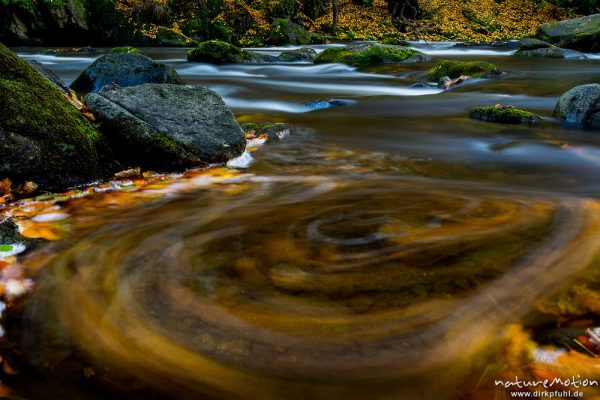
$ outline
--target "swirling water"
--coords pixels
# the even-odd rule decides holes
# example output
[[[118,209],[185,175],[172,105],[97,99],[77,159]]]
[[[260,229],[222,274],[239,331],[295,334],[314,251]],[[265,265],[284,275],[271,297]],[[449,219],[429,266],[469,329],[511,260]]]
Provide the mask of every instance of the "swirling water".
[[[600,80],[599,61],[516,59],[507,50],[453,48],[452,44],[416,45],[437,58],[483,59],[497,63],[506,74],[494,80],[477,80],[446,92],[433,88],[409,88],[416,76],[430,64],[389,65],[362,72],[343,65],[284,64],[215,66],[185,63],[183,49],[146,49],[149,55],[173,65],[187,82],[209,86],[221,94],[241,121],[281,121],[293,124],[291,135],[254,153],[255,165],[226,184],[199,186],[140,206],[74,211],[73,237],[29,257],[30,268],[41,271],[30,307],[24,345],[40,370],[66,370],[64,358],[93,369],[95,377],[78,386],[54,371],[43,375],[47,383],[37,390],[22,384],[17,393],[29,398],[42,398],[50,392],[73,398],[341,399],[465,398],[462,384],[475,358],[486,357],[497,333],[529,312],[536,299],[597,264],[600,236],[598,205],[600,169],[598,132],[564,126],[550,117],[559,94],[576,85]],[[495,125],[467,119],[469,107],[501,103],[527,108],[546,117],[533,127]],[[68,82],[94,58],[33,56],[31,49],[20,49],[23,56],[44,61]],[[307,102],[332,98],[350,100],[346,106],[314,111]],[[76,387],[66,395],[67,382]]]

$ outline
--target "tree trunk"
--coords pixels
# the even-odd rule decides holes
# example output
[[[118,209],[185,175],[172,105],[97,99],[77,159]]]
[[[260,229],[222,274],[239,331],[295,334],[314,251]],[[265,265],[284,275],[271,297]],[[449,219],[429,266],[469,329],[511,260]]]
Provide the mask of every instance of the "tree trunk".
[[[337,31],[338,17],[338,13],[339,13],[337,0],[332,0],[333,15],[332,26],[332,31],[334,35],[335,35]]]

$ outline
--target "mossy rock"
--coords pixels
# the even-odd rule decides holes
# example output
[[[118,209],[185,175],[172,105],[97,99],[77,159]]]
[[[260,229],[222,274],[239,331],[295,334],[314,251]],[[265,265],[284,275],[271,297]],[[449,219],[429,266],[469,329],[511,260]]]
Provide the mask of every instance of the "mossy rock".
[[[373,44],[369,45],[352,45],[344,47],[329,48],[317,55],[314,61],[316,63],[343,63],[358,67],[365,67],[389,63],[423,62],[430,60],[430,57],[418,51],[406,48],[401,46],[378,44]]]
[[[282,51],[278,58],[278,61],[283,62],[302,62],[302,61],[306,62],[313,61],[317,54],[315,50],[310,48],[301,48],[299,49]]]
[[[470,110],[469,115],[470,118],[477,119],[489,122],[511,124],[531,124],[537,121],[541,117],[531,112],[515,108],[512,106],[508,106],[494,105],[496,106],[476,107]]]
[[[525,38],[520,40],[519,45],[518,51],[523,51],[534,50],[538,49],[554,47],[553,45],[545,41],[534,38]]]
[[[129,53],[110,53],[102,56],[84,70],[76,80],[71,84],[71,88],[77,92],[82,93],[99,92],[104,86],[111,85],[115,85],[123,87],[127,87],[139,85],[147,83],[157,83],[184,84],[184,82],[174,69],[167,65],[153,60],[143,54]]]
[[[139,54],[144,54],[142,51],[134,47],[130,46],[124,46],[122,47],[116,47],[112,49],[111,49],[109,53],[120,53]]]
[[[541,26],[538,32],[537,37],[542,40],[549,42],[560,47],[586,52],[600,52],[600,14],[595,14],[578,18],[566,20],[551,24],[545,24]]]
[[[276,45],[284,45],[288,44],[303,45],[307,45],[312,43],[312,35],[301,26],[286,19],[276,19],[274,22],[269,33],[269,43]]]
[[[379,43],[382,44],[395,45],[408,47],[411,44],[407,41],[402,39],[396,38],[391,38],[386,38],[380,41]]]
[[[249,62],[253,60],[253,55],[247,51],[228,43],[217,40],[211,40],[200,43],[195,49],[191,50],[187,53],[187,58],[189,62],[201,62],[215,64],[240,63]]]
[[[70,104],[62,93],[28,64],[3,45],[0,44],[0,112],[0,178],[9,177],[15,185],[27,181],[35,182],[44,190],[64,190],[70,187],[99,179],[104,175],[101,162],[106,150],[103,139],[91,123],[80,114],[77,109]]]
[[[429,80],[437,82],[444,77],[455,79],[461,76],[468,76],[474,78],[483,78],[501,74],[501,72],[496,65],[490,63],[478,61],[467,61],[442,60],[435,65],[432,69],[428,71],[428,76]]]

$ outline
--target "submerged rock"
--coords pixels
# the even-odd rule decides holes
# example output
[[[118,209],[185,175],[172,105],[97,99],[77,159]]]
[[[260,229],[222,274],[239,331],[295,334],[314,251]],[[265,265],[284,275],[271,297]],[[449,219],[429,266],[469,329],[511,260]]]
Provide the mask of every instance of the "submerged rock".
[[[278,61],[283,62],[294,62],[307,61],[309,62],[314,60],[317,54],[315,50],[311,48],[301,48],[299,49],[282,51],[278,58]]]
[[[327,109],[337,107],[352,105],[357,102],[353,100],[341,99],[327,99],[325,100],[318,100],[305,103],[306,106],[314,110]]]
[[[585,54],[572,50],[559,48],[547,42],[532,38],[527,38],[520,41],[520,46],[513,56],[528,57],[538,57],[557,58],[580,59],[587,59]]]
[[[594,127],[600,127],[600,84],[588,84],[575,87],[562,95],[557,104],[554,113],[555,117],[564,120],[568,123]]]
[[[428,71],[427,75],[430,80],[436,82],[445,77],[449,77],[451,79],[457,79],[462,76],[474,78],[486,78],[502,74],[497,66],[491,63],[476,61],[466,61],[442,60],[436,64],[433,68]]]
[[[113,88],[107,87],[99,93],[93,93],[86,96],[85,103],[102,124],[100,129],[108,138],[119,160],[129,165],[152,169],[172,170],[223,162],[242,154],[246,144],[244,135],[233,115],[218,94],[204,87],[166,84],[146,84],[127,88]]]
[[[7,177],[11,179],[15,186],[26,181],[33,181],[43,189],[61,191],[77,185],[91,182],[102,177],[101,159],[106,149],[100,135],[88,120],[83,117],[67,100],[63,94],[28,63],[22,60],[6,47],[0,43],[0,134],[0,179]]]
[[[312,43],[312,35],[301,26],[292,22],[287,19],[278,19],[273,22],[269,35],[269,40],[271,44],[278,45],[294,44],[297,45],[307,45]]]
[[[150,83],[185,84],[175,70],[165,64],[157,62],[141,54],[127,53],[112,53],[102,56],[83,71],[79,77],[71,84],[71,88],[76,91],[82,93],[99,92],[104,86],[113,84],[123,87],[127,87]]]
[[[477,119],[489,122],[512,124],[532,124],[541,118],[537,115],[528,111],[518,109],[512,106],[494,105],[496,106],[476,107],[470,110],[469,115],[470,118]]]
[[[405,47],[392,45],[378,44],[357,44],[344,47],[329,48],[317,55],[314,61],[316,63],[343,63],[358,67],[365,67],[375,65],[390,63],[424,62],[430,60],[430,57],[416,50],[409,49]]]
[[[552,24],[545,24],[540,27],[537,37],[558,46],[585,52],[600,52],[600,14],[596,14],[562,21]]]

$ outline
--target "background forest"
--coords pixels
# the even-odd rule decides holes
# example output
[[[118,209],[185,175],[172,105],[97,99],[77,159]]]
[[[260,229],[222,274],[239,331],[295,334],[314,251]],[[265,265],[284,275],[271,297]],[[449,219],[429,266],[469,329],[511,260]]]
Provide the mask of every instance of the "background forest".
[[[410,39],[477,41],[490,41],[524,37],[535,33],[540,24],[576,16],[598,12],[598,2],[594,0],[198,0],[0,0],[0,40],[10,44],[108,45],[125,43],[137,45],[182,46],[209,39],[218,39],[242,46],[312,42],[316,43],[331,40],[381,39],[388,37]]]

